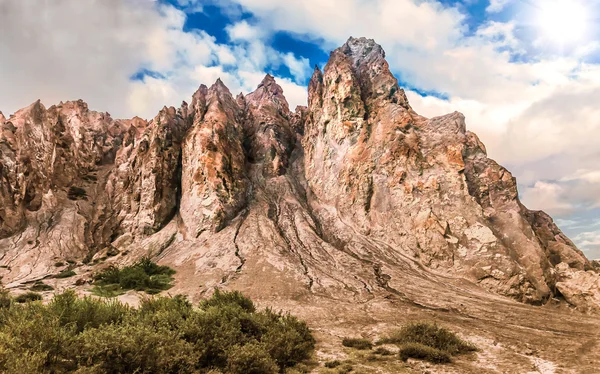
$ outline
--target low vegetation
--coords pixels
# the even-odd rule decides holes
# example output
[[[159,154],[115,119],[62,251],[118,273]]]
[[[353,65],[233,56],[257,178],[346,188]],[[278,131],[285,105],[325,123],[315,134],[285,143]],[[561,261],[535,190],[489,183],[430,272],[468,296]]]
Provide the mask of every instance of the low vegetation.
[[[117,301],[77,297],[73,291],[56,295],[47,305],[40,302],[16,303],[5,293],[0,293],[0,372],[45,373],[205,373],[260,374],[279,373],[308,359],[313,352],[315,342],[306,324],[292,316],[267,310],[257,311],[252,301],[237,293],[215,293],[213,297],[195,308],[183,297],[159,297],[143,300],[138,308],[132,308]]]
[[[149,294],[156,294],[172,287],[173,275],[176,271],[166,266],[160,266],[153,262],[149,258],[145,257],[134,264],[130,266],[119,268],[115,266],[108,267],[94,276],[94,287],[91,291],[96,295],[104,297],[112,297],[117,296],[129,290],[144,291]]]
[[[26,292],[28,293],[21,294],[15,297],[14,301],[17,303],[27,303],[29,302],[42,300],[42,296],[38,293],[34,292]]]
[[[68,278],[77,275],[72,269],[66,269],[54,276],[54,278],[61,279]]]
[[[324,366],[327,368],[336,368],[342,365],[342,362],[339,360],[331,360],[333,361],[328,361],[324,363]]]
[[[387,349],[383,347],[378,347],[372,352],[374,353],[381,356],[390,356],[394,354],[394,353]]]
[[[377,343],[390,344],[397,344],[400,348],[400,358],[405,361],[409,358],[423,359],[435,363],[445,363],[451,361],[451,356],[467,353],[478,350],[474,345],[461,339],[453,332],[436,324],[424,322],[409,323]]]
[[[46,291],[51,291],[55,289],[51,286],[46,284],[42,281],[36,281],[30,288],[31,291],[41,292]]]
[[[400,348],[399,355],[401,360],[404,361],[408,360],[409,358],[420,359],[433,363],[447,363],[451,362],[451,358],[450,354],[444,351],[421,344],[417,343],[409,343],[404,345]]]
[[[341,341],[343,346],[357,349],[362,350],[370,350],[373,346],[372,342],[366,339],[358,338],[345,338]]]

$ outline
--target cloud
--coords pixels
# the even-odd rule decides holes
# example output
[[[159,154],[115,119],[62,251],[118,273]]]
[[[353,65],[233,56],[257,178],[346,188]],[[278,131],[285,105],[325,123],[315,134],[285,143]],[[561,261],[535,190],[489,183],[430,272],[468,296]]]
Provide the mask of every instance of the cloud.
[[[513,1],[514,0],[490,0],[489,6],[486,8],[486,12],[491,13],[496,13],[500,12],[505,9],[505,7]]]
[[[244,20],[237,23],[230,25],[226,26],[226,30],[230,39],[233,41],[240,41],[238,40],[250,41],[258,39],[264,37],[264,30],[259,27],[250,25],[247,21]]]
[[[535,210],[544,210],[552,215],[559,215],[557,216],[572,214],[575,210],[573,206],[564,200],[564,190],[560,185],[546,182],[538,181],[533,186],[525,188],[521,193],[521,197],[525,200],[527,200],[529,208]]]
[[[220,76],[233,92],[249,92],[255,89],[269,67],[276,68],[284,63],[299,81],[305,78],[308,61],[290,54],[281,53],[266,45],[259,32],[249,25],[240,24],[229,33],[237,37],[229,44],[219,44],[214,37],[201,30],[183,30],[189,12],[201,11],[200,3],[192,0],[177,0],[184,10],[153,0],[59,0],[44,2],[0,0],[0,80],[4,88],[0,93],[1,110],[8,114],[28,105],[39,98],[47,105],[73,99],[85,99],[93,110],[109,110],[115,118],[138,116],[152,118],[163,105],[179,105],[182,100],[188,100],[201,83],[210,85]],[[291,94],[290,104],[295,105],[307,102],[298,94],[306,90],[290,80],[277,77]],[[153,72],[135,80],[129,79],[141,72]]]
[[[600,231],[593,231],[591,232],[583,232],[578,235],[574,237],[574,241],[578,243],[579,247],[585,252],[590,259],[596,259],[600,260]]]
[[[285,53],[282,57],[284,63],[289,69],[291,74],[293,75],[297,82],[305,82],[312,72],[308,58],[296,58],[293,53]]]

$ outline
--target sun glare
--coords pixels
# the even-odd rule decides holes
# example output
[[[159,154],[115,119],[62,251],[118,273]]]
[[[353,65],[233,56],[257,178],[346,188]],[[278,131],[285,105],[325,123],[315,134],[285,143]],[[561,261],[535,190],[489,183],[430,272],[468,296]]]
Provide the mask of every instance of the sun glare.
[[[545,39],[562,45],[580,42],[584,39],[588,30],[588,9],[580,2],[576,0],[545,0],[539,2],[539,11],[538,22]]]

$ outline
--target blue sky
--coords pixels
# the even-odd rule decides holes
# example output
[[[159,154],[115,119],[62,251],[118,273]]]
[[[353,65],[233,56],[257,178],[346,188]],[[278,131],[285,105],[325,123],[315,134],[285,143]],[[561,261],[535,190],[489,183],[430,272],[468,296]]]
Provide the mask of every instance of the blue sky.
[[[413,108],[425,116],[440,115],[457,110],[465,114],[469,130],[476,132],[487,146],[489,155],[514,173],[518,180],[521,197],[528,208],[545,210],[556,218],[561,228],[592,258],[600,258],[600,152],[597,146],[600,130],[600,0],[156,0],[109,0],[101,1],[55,0],[42,6],[36,1],[0,0],[0,81],[6,89],[0,90],[0,108],[6,115],[40,98],[49,106],[62,100],[84,98],[94,110],[110,111],[113,117],[153,117],[163,105],[178,105],[189,98],[201,82],[209,85],[220,77],[234,93],[252,91],[267,73],[274,75],[292,106],[306,104],[306,86],[315,65],[324,66],[331,50],[343,44],[349,36],[364,36],[375,39],[386,51],[390,67],[404,88]]]

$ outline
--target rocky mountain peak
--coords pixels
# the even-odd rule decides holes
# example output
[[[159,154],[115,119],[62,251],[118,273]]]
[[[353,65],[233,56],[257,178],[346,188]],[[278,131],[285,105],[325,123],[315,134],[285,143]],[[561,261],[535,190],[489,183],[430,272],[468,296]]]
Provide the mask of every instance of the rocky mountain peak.
[[[365,302],[383,294],[423,301],[423,288],[434,293],[450,306],[454,300],[439,288],[449,282],[483,292],[491,292],[538,305],[558,296],[581,308],[599,308],[599,277],[591,263],[544,213],[529,211],[518,199],[517,184],[510,172],[487,157],[482,141],[466,130],[465,117],[459,113],[425,119],[414,111],[388,66],[383,49],[371,39],[351,38],[333,53],[322,72],[317,66],[310,81],[308,105],[291,114],[282,87],[268,74],[254,92],[234,98],[220,78],[209,88],[203,84],[181,108],[164,107],[153,120],[114,120],[106,113],[91,111],[83,101],[69,102],[46,109],[39,101],[17,112],[2,128],[0,149],[0,274],[11,287],[20,287],[56,273],[55,262],[68,259],[78,261],[94,256],[107,262],[126,261],[148,254],[186,273],[179,290],[196,295],[216,287],[239,286],[252,292],[267,287],[270,294],[280,298],[324,297]],[[125,254],[114,260],[104,254],[118,251]],[[80,275],[95,268],[81,266]]]
[[[376,60],[385,59],[385,52],[382,47],[373,40],[362,37],[358,38],[350,37],[340,49],[344,54],[351,58],[355,66],[367,63],[371,63]]]

